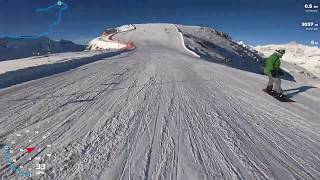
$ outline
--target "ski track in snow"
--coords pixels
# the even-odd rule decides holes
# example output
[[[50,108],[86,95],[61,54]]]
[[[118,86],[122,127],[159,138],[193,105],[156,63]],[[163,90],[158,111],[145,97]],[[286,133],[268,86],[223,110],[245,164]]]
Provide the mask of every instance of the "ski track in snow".
[[[46,174],[35,179],[152,179],[320,179],[320,145],[319,106],[310,107],[306,104],[281,103],[261,91],[267,81],[264,76],[229,68],[193,57],[185,51],[174,25],[160,24],[150,25],[137,25],[137,30],[115,36],[115,38],[133,41],[138,48],[134,51],[82,66],[73,70],[8,88],[0,91],[0,136],[1,142],[16,130],[34,129],[40,128],[40,135],[34,135],[34,142],[39,146],[52,142],[52,158],[44,160],[48,167]],[[11,173],[1,159],[0,174],[9,179],[25,179]],[[41,134],[50,132],[50,136],[45,140],[40,139]],[[284,81],[284,86],[292,87],[297,85]],[[20,145],[24,144],[25,137],[21,137]],[[45,153],[49,149],[45,149],[40,153]],[[301,102],[306,102],[303,96]]]

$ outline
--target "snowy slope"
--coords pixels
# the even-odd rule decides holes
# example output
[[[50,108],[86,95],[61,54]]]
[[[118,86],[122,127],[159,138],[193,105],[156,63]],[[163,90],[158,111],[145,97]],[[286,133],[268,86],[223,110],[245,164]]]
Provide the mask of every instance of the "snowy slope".
[[[71,71],[0,90],[0,141],[4,142],[16,132],[39,129],[39,134],[33,135],[32,143],[28,143],[27,137],[23,137],[17,142],[17,146],[34,145],[39,148],[46,144],[52,144],[52,148],[44,148],[40,155],[50,152],[52,157],[43,160],[47,167],[46,174],[34,177],[33,179],[93,179],[109,180],[118,179],[178,179],[182,180],[211,179],[320,179],[320,124],[319,105],[320,90],[298,83],[284,81],[283,86],[286,91],[297,103],[282,103],[260,91],[268,83],[265,76],[212,62],[196,57],[185,49],[175,25],[169,24],[137,24],[136,30],[115,35],[114,39],[124,41],[133,41],[137,47],[134,51],[85,65]],[[7,179],[25,179],[10,171],[4,161],[0,161],[0,175]],[[226,37],[216,35],[214,43],[220,44],[219,55],[230,51]],[[198,31],[193,27],[185,27],[191,31]],[[243,57],[251,56],[243,52]],[[40,137],[48,135],[45,139]]]
[[[117,55],[125,52],[124,50],[122,51],[107,51],[81,52],[63,53],[53,54],[49,56],[38,56],[29,58],[25,58],[13,60],[4,61],[0,62],[0,89],[10,87],[10,86],[29,81],[56,74],[64,72],[78,67],[86,64],[101,60],[101,59]]]
[[[40,37],[42,38],[34,39],[25,39],[19,38],[21,39],[13,38],[0,38],[0,61],[9,60],[28,57],[41,55],[48,54],[49,48],[49,39],[46,37]],[[64,40],[56,41],[50,40],[50,52],[53,53],[72,52],[83,51],[85,48],[85,46],[81,45],[74,44],[73,42]]]
[[[306,75],[320,77],[320,48],[303,45],[295,42],[291,42],[291,43],[279,45],[272,45],[256,46],[255,49],[260,52],[264,54],[265,58],[266,57],[272,54],[276,49],[283,48],[287,50],[285,56],[284,54],[283,60],[301,67],[305,69],[307,71],[302,71],[299,73],[305,73]]]
[[[89,42],[87,46],[87,49],[92,51],[99,50],[109,50],[114,49],[112,50],[118,49],[122,49],[126,47],[126,43],[114,40],[112,40],[112,36],[116,35],[114,34],[130,31],[135,30],[135,26],[130,24],[131,25],[125,25],[118,27],[114,28],[110,28],[104,31],[101,36],[98,37]]]
[[[16,71],[20,69],[23,69],[32,67],[36,67],[38,66],[51,64],[65,62],[73,60],[87,57],[91,57],[103,53],[101,52],[98,51],[94,52],[79,52],[73,53],[75,52],[53,54],[49,56],[39,56],[26,58],[11,60],[4,61],[0,62],[0,74],[4,74],[4,73],[12,71]]]
[[[119,41],[115,41],[109,40],[109,36],[105,36],[103,35],[94,39],[88,43],[87,50],[93,51],[100,50],[105,50],[120,49],[125,47],[125,44],[120,43]]]

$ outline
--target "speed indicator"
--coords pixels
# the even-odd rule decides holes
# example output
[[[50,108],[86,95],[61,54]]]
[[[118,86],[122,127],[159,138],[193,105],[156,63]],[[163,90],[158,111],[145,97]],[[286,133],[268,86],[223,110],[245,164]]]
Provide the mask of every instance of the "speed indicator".
[[[45,175],[46,168],[48,168],[46,162],[51,159],[50,149],[52,145],[47,143],[48,138],[51,133],[39,133],[39,130],[26,130],[15,132],[7,136],[4,144],[3,145],[1,157],[3,159],[1,164],[0,169],[1,176],[10,178],[8,177],[19,176],[29,178],[37,176]]]

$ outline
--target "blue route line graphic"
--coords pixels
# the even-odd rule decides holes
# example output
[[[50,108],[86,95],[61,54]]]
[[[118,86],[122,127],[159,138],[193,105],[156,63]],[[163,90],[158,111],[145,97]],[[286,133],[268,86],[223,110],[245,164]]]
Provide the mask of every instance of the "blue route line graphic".
[[[14,164],[14,163],[10,158],[9,153],[9,149],[8,145],[5,145],[4,148],[4,157],[6,162],[9,166],[9,167],[11,170],[12,171],[17,173],[22,176],[27,177],[31,177],[32,175],[31,173],[23,170]]]
[[[51,32],[52,32],[55,27],[61,23],[62,19],[63,12],[67,10],[69,7],[66,3],[62,1],[58,1],[58,2],[46,8],[42,8],[36,9],[36,13],[41,13],[49,11],[52,9],[56,8],[60,8],[59,9],[57,17],[57,20],[55,21],[51,24],[50,25],[47,31],[40,34],[36,36],[12,36],[9,38],[15,38],[32,39],[37,39],[43,36],[49,36]]]

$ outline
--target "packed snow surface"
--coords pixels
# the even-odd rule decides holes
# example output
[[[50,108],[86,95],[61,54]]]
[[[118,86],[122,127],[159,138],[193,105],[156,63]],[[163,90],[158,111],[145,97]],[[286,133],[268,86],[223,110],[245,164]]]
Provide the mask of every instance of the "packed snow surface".
[[[262,92],[268,82],[265,76],[215,63],[196,57],[184,48],[179,32],[173,24],[142,24],[136,26],[136,30],[115,35],[115,39],[133,41],[137,48],[133,51],[91,63],[63,73],[0,90],[0,141],[5,142],[8,137],[18,131],[39,129],[39,135],[33,135],[32,145],[53,144],[52,148],[44,148],[39,155],[51,152],[53,157],[43,160],[47,165],[46,174],[32,179],[94,179],[108,180],[119,179],[174,179],[187,180],[212,179],[320,179],[320,93],[319,89],[288,81],[283,81],[284,90],[297,103],[282,103]],[[6,179],[25,179],[15,173],[11,173],[4,161],[0,160],[0,175]],[[26,142],[27,137],[21,137],[21,141],[17,142],[18,146]],[[47,133],[50,135],[44,140],[40,137]],[[224,52],[220,47],[219,56]],[[189,27],[191,32],[195,27]],[[4,153],[0,153],[1,160]]]

